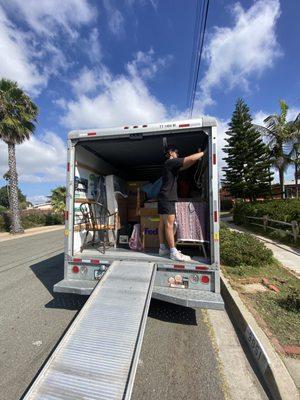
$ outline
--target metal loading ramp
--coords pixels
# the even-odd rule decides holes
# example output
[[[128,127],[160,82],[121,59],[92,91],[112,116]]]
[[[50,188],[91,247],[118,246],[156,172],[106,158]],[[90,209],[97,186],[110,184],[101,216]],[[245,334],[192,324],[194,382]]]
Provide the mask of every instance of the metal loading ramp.
[[[155,276],[155,263],[141,262],[120,261],[112,264],[108,271],[92,293],[89,299],[27,393],[24,399],[54,400],[59,399],[69,400],[80,399],[130,399],[149,307]]]

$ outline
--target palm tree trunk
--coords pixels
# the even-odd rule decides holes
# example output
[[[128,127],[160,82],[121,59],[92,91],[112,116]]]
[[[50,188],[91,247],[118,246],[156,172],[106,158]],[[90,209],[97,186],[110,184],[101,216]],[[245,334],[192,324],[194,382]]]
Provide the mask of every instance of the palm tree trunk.
[[[285,199],[285,195],[284,178],[284,170],[283,168],[279,168],[279,179],[280,183],[281,197],[283,199]]]
[[[16,166],[15,143],[8,143],[8,161],[10,174],[9,175],[10,194],[10,198],[11,222],[10,233],[14,234],[19,233],[23,233],[24,231],[21,224],[20,213],[19,209],[18,188],[18,178]]]
[[[295,190],[296,198],[300,197],[299,196],[298,183],[298,161],[296,158],[295,167]]]

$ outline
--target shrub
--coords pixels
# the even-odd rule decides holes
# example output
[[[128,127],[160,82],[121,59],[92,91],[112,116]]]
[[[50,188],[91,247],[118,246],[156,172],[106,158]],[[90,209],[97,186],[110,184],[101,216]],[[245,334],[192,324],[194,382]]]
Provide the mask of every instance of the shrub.
[[[230,211],[232,209],[233,205],[233,204],[232,200],[228,199],[224,199],[222,200],[221,201],[221,211]]]
[[[64,224],[64,215],[60,213],[54,213],[50,214],[47,214],[46,217],[45,225],[53,225]]]
[[[295,219],[300,224],[300,199],[287,199],[285,200],[271,200],[267,201],[259,202],[248,203],[240,201],[236,202],[233,211],[233,219],[236,224],[246,224],[246,216],[264,217],[262,216],[267,215],[272,219],[285,222],[290,222]]]
[[[22,224],[23,228],[26,229],[34,227],[42,226],[46,225],[46,215],[44,214],[38,213],[32,213],[30,214],[21,216]]]
[[[287,295],[283,298],[278,300],[280,306],[284,308],[289,311],[298,312],[299,314],[300,310],[300,290],[296,289],[297,288],[292,288]]]
[[[240,233],[221,226],[220,233],[220,242],[221,260],[222,264],[232,267],[248,266],[256,268],[273,263],[273,255],[271,250],[267,249],[264,244],[253,236],[247,233]]]
[[[6,230],[4,216],[0,214],[0,231],[4,231]]]

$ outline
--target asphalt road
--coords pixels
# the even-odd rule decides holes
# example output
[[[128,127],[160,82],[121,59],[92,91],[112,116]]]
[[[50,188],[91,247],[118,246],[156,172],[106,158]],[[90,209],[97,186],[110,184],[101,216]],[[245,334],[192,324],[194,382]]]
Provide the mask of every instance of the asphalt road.
[[[57,231],[0,243],[0,318],[1,324],[0,347],[0,400],[18,400],[85,301],[82,297],[71,295],[54,295],[52,291],[53,284],[63,278],[63,231]],[[202,312],[184,308],[152,300],[143,345],[133,393],[132,400],[143,399],[171,399],[175,400],[224,399],[223,386],[219,365],[210,337],[209,329]]]

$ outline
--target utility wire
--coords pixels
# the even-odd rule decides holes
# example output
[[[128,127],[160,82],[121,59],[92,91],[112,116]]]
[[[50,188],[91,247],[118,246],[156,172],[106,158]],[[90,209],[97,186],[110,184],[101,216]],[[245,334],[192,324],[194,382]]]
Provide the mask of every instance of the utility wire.
[[[203,6],[202,8],[204,12],[201,12],[202,16],[201,21],[199,32],[197,43],[197,48],[195,56],[195,70],[192,76],[192,85],[190,97],[189,108],[189,113],[190,117],[192,117],[197,87],[202,55],[203,51],[203,47],[205,34],[207,21],[209,5],[209,0],[203,0]]]

